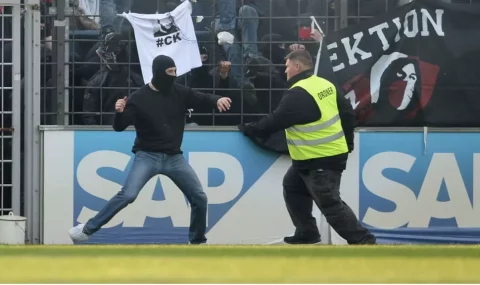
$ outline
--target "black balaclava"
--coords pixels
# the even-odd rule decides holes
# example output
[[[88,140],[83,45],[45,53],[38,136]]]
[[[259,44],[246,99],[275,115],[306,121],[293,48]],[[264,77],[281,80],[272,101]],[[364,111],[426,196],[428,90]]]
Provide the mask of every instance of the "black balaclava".
[[[283,64],[285,61],[285,57],[287,54],[285,48],[280,48],[280,43],[275,43],[271,44],[268,42],[281,42],[284,40],[282,35],[277,34],[268,34],[263,36],[261,40],[263,43],[260,44],[260,50],[263,56],[268,59],[275,64]]]
[[[151,82],[154,87],[158,90],[162,92],[168,92],[171,88],[177,76],[172,76],[166,73],[167,68],[176,67],[175,63],[172,58],[164,55],[158,55],[154,60],[152,66],[152,78]]]

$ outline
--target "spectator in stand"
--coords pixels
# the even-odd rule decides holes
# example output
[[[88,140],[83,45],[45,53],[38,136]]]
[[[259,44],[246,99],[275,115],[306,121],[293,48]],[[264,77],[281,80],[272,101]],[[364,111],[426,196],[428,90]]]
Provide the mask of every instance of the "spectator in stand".
[[[231,63],[223,61],[219,63],[218,67],[215,67],[209,70],[211,60],[208,49],[204,45],[200,45],[200,52],[203,65],[180,77],[178,77],[176,81],[180,84],[185,85],[191,88],[198,89],[202,92],[212,93],[216,95],[229,96],[227,89],[229,88],[228,73]],[[190,113],[186,120],[186,123],[192,125],[213,125],[213,116],[208,116],[205,114],[212,114],[213,109],[207,106],[198,106],[190,110]],[[215,125],[219,125],[216,117],[215,119]]]
[[[297,16],[302,15],[306,18],[315,13],[321,13],[321,5],[314,1],[307,0],[293,1],[279,0],[275,1],[269,0],[215,0],[216,17],[213,28],[219,44],[223,46],[226,56],[220,60],[231,62],[231,70],[230,75],[232,82],[231,86],[243,89],[243,100],[238,100],[246,103],[247,107],[243,109],[244,113],[265,113],[275,107],[278,102],[277,97],[282,97],[276,92],[265,91],[260,97],[258,88],[267,89],[284,87],[284,63],[285,49],[281,44],[275,43],[271,49],[265,46],[264,41],[289,39],[291,43],[296,37],[299,25],[293,20],[286,20],[270,19],[266,17]],[[283,65],[277,70],[265,66],[272,63]],[[300,6],[309,9],[307,13],[301,13]],[[260,51],[257,43],[259,36],[262,37]],[[313,48],[307,48],[311,52],[318,49],[318,44]],[[293,3],[297,11],[289,11]],[[278,34],[271,35],[269,31],[278,31]],[[305,42],[303,47],[310,46]],[[249,68],[243,67],[246,62]],[[273,77],[273,81],[268,78]],[[273,50],[274,54],[269,53]],[[255,72],[260,69],[259,73]]]
[[[270,42],[260,44],[260,50],[265,57],[252,58],[247,65],[247,73],[254,83],[256,88],[265,90],[261,96],[257,96],[262,108],[263,113],[271,113],[278,105],[283,95],[283,89],[287,89],[287,81],[285,73],[285,58],[288,53],[298,50],[309,50],[315,61],[319,46],[319,42],[323,38],[318,30],[314,30],[310,35],[311,42],[305,44],[312,47],[309,49],[303,44],[290,44],[286,49],[281,35],[275,34],[268,35],[262,38],[262,42]]]
[[[322,38],[322,36],[319,30],[315,29],[310,32],[309,37],[299,41],[298,43],[293,44],[289,46],[289,52],[304,49],[302,50],[307,50],[311,54],[314,61],[316,61],[317,54],[319,47],[319,43]],[[326,46],[325,44],[324,47]]]
[[[97,11],[99,6],[99,0],[73,0],[72,6],[74,9],[74,15],[70,22],[70,30],[98,30],[100,27],[98,21],[95,17]]]
[[[271,6],[269,10],[271,19],[266,19],[264,25],[260,27],[259,36],[261,38],[269,34],[277,34],[282,36],[283,40],[291,42],[298,40],[298,32],[300,27],[305,26],[311,27],[310,26],[311,21],[310,16],[315,16],[320,24],[326,21],[321,21],[317,17],[324,18],[333,14],[333,4],[334,0],[272,0],[270,3]],[[334,28],[333,24],[328,27],[330,28]],[[334,19],[332,19],[331,23],[333,23]]]
[[[112,70],[116,67],[112,64],[116,63],[116,58],[118,54],[118,44],[121,40],[121,27],[123,23],[123,17],[117,17],[117,14],[129,11],[132,4],[132,0],[100,0],[99,10],[100,12],[101,39],[102,43],[97,50],[97,53],[103,62],[108,68]]]
[[[255,95],[254,85],[245,76],[246,71],[242,65],[247,62],[248,58],[258,55],[258,48],[257,43],[258,39],[259,15],[264,16],[264,13],[258,4],[270,0],[214,0],[215,19],[212,25],[219,44],[222,45],[226,53],[227,57],[224,61],[229,61],[231,65],[230,79],[232,80],[232,86],[243,89],[244,97],[249,101],[254,101]]]
[[[131,90],[139,88],[144,85],[143,76],[131,69],[127,62],[128,56],[127,49],[124,48],[118,55],[119,62],[126,62],[123,64],[119,64],[115,70],[110,70],[105,66],[101,66],[99,70],[90,78],[85,89],[83,100],[83,121],[84,125],[112,125],[114,117],[114,106],[116,101],[129,95]]]
[[[273,33],[275,34],[269,34],[262,37],[260,45],[260,51],[263,56],[269,60],[273,64],[276,71],[279,75],[282,80],[286,82],[285,67],[285,58],[288,53],[288,49],[286,47],[287,41],[286,43],[286,38],[282,35]]]
[[[257,95],[257,113],[261,113],[264,114],[269,113],[274,110],[280,101],[283,91],[286,87],[286,82],[283,77],[275,67],[270,60],[262,56],[255,56],[257,57],[250,58],[247,64],[247,74],[249,78],[253,83],[256,89]],[[248,117],[246,121],[251,121],[249,119],[258,120],[258,117]]]

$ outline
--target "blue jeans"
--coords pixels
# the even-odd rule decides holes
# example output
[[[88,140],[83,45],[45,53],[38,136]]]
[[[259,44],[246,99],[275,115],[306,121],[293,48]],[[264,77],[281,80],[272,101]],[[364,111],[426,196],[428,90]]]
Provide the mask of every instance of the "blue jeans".
[[[254,7],[247,5],[242,6],[238,12],[238,20],[236,16],[236,0],[217,0],[218,5],[219,15],[215,20],[215,33],[222,31],[228,31],[236,36],[240,35],[242,40],[241,43],[237,41],[231,45],[224,45],[224,48],[227,54],[228,60],[232,63],[231,70],[231,77],[234,81],[233,83],[240,87],[241,87],[249,81],[244,76],[246,68],[242,66],[244,57],[248,56],[251,57],[258,55],[258,44],[256,43],[258,39],[258,28],[259,24],[258,13]]]
[[[129,204],[134,202],[141,190],[150,179],[156,175],[162,174],[170,178],[184,194],[189,202],[191,207],[191,216],[189,232],[189,239],[191,243],[201,243],[206,242],[205,231],[206,233],[207,205],[207,197],[197,176],[194,171],[181,154],[175,155],[169,155],[161,153],[157,153],[137,151],[135,157],[132,167],[122,188],[106,205],[97,215],[88,221],[84,229],[86,233],[90,235],[95,233],[104,225],[110,221],[115,215]]]
[[[236,13],[237,15],[236,6],[236,0],[217,0],[217,10],[220,12],[216,19],[215,25],[215,29],[217,32],[222,31],[228,31],[233,34],[236,28]]]
[[[100,0],[99,8],[100,20],[100,24],[102,32],[104,32],[108,30],[112,30],[117,33],[120,33],[124,18],[122,17],[117,17],[117,13],[128,12],[132,4],[132,0]]]

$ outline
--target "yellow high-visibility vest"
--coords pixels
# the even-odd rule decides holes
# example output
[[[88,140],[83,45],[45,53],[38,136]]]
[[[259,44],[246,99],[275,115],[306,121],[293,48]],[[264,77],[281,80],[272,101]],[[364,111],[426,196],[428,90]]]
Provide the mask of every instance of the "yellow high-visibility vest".
[[[295,125],[285,130],[288,147],[290,155],[293,160],[306,160],[318,158],[334,156],[348,152],[348,148],[342,127],[337,104],[337,97],[335,85],[328,81],[314,75],[306,79],[301,80],[294,84],[291,88],[300,87],[307,91],[313,97],[321,112],[321,118],[314,122],[301,125]]]

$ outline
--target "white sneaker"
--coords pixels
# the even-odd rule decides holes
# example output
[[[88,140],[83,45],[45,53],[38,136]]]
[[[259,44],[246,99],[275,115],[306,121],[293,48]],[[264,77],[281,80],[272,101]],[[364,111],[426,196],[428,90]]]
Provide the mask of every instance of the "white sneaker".
[[[69,232],[70,237],[74,243],[86,241],[91,237],[83,232],[83,231],[85,224],[80,224],[70,229]]]
[[[231,34],[231,33],[224,31],[221,32],[217,34],[218,42],[219,45],[232,44],[234,43],[234,35]]]

